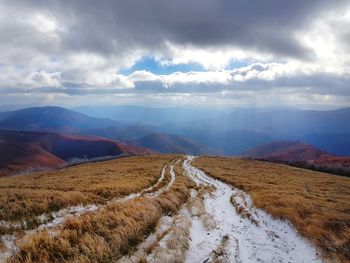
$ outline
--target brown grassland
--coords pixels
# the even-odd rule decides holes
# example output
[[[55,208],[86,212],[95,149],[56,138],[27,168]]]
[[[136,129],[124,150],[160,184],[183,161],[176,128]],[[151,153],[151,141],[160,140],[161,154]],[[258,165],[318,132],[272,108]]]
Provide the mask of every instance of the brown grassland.
[[[35,173],[30,175],[20,175],[0,178],[0,221],[16,223],[26,223],[26,229],[34,228],[38,226],[37,216],[50,213],[68,207],[83,204],[103,204],[114,198],[124,196],[132,193],[137,192],[154,184],[158,179],[163,166],[175,157],[171,155],[153,155],[151,156],[131,157],[118,159],[99,163],[85,164],[54,171],[48,172]],[[7,228],[0,224],[0,234],[9,234],[16,229]]]
[[[0,235],[13,234],[17,236],[16,246],[18,250],[7,260],[12,263],[27,262],[110,262],[132,253],[136,247],[155,227],[162,215],[174,215],[189,198],[189,190],[196,187],[186,176],[182,166],[183,157],[179,155],[150,155],[152,156],[130,157],[98,163],[80,165],[60,170],[23,176],[14,176],[0,179],[0,221],[13,223],[26,222],[27,226],[21,229],[12,229],[0,223]],[[265,210],[276,218],[289,220],[296,228],[300,234],[308,238],[323,252],[324,256],[342,262],[350,262],[350,178],[343,177],[275,164],[235,158],[201,157],[194,160],[194,165],[203,170],[209,175],[250,193],[255,206]],[[36,229],[40,222],[34,221],[37,216],[80,204],[93,204],[97,204],[99,209],[85,213],[79,216],[69,218],[57,226],[28,233],[24,229]],[[165,164],[166,170],[164,180],[153,189],[139,197],[121,202],[106,203],[114,199],[138,192],[155,184],[158,180]],[[171,180],[170,168],[173,164],[176,177],[174,184],[166,191],[166,187]],[[159,195],[149,195],[163,189]],[[154,248],[150,247],[147,253],[151,253]]]
[[[189,188],[194,185],[182,174],[180,163],[175,167],[176,177],[175,182],[169,189],[154,197],[147,197],[143,196],[123,202],[117,202],[108,204],[93,212],[87,212],[80,216],[67,219],[63,224],[51,229],[41,230],[26,236],[17,242],[18,250],[9,260],[9,262],[111,262],[132,251],[138,243],[144,239],[154,228],[161,216],[165,214],[174,214],[188,198]],[[147,169],[147,161],[154,162],[152,166],[156,171],[157,176],[148,176],[140,171],[138,175],[134,175],[132,184],[144,177],[148,178],[148,183],[140,184],[136,184],[134,192],[148,186],[159,178],[164,162],[175,164],[174,155],[150,156],[144,157],[144,163],[138,166]],[[168,164],[164,181],[158,188],[164,187],[170,180],[170,168]],[[129,158],[118,160],[120,166],[131,164]],[[119,189],[121,182],[119,177],[117,182],[113,182],[114,186]],[[114,191],[109,181],[109,190]],[[132,171],[139,170],[134,167]]]
[[[296,168],[283,165],[271,164],[263,162],[233,158],[205,157],[201,157],[195,160],[194,165],[203,170],[209,175],[248,192],[252,198],[254,205],[266,211],[276,218],[285,219],[289,220],[296,228],[300,234],[306,237],[321,249],[325,257],[331,258],[341,262],[350,262],[350,178],[333,175]]]

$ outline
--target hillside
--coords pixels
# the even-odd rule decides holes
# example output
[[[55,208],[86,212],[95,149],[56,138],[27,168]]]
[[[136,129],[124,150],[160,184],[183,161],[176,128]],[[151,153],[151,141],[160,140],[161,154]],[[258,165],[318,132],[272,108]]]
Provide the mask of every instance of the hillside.
[[[3,234],[0,244],[0,258],[4,262],[18,263],[23,262],[145,262],[202,262],[323,262],[326,258],[341,263],[349,262],[350,255],[347,249],[350,234],[348,226],[349,216],[349,178],[293,168],[287,166],[237,158],[184,156],[180,155],[148,155],[124,158],[96,163],[89,163],[54,171],[0,178],[2,204],[0,211],[1,230]]]
[[[153,133],[140,138],[141,139],[134,140],[129,142],[138,146],[150,149],[157,152],[164,153],[179,153],[200,155],[203,154],[209,154],[211,151],[194,141],[189,138],[182,136],[174,135],[170,135],[155,133]]]
[[[106,156],[114,156],[122,154],[129,154],[134,155],[151,153],[148,150],[118,142],[96,137],[78,136],[70,136],[53,133],[43,132],[16,131],[12,130],[0,130],[0,170],[3,174],[23,171],[29,169],[54,168],[60,167],[75,158],[88,159]]]
[[[253,214],[249,212],[249,206],[255,206],[267,212],[275,218],[288,220],[298,231],[301,235],[309,238],[321,251],[329,259],[321,262],[349,262],[350,258],[349,244],[350,236],[349,222],[350,218],[350,178],[323,173],[271,163],[235,158],[223,158],[201,157],[195,160],[194,165],[202,169],[208,174],[216,178],[242,190],[250,195],[251,199],[246,199],[248,203],[248,210],[238,204],[237,211],[241,211],[243,217],[260,219]],[[281,260],[281,262],[317,262],[317,260],[308,260],[304,258],[299,260]],[[256,235],[251,240],[256,240]],[[275,237],[281,241],[280,237]],[[269,260],[265,262],[274,262]]]
[[[280,142],[275,142],[258,146],[247,151],[242,155],[254,159],[260,159],[272,161],[290,162],[307,161],[320,159],[323,155],[329,155],[328,153],[317,148],[311,145],[305,144],[301,142],[295,141],[284,141]]]
[[[320,159],[314,160],[311,163],[315,165],[323,166],[338,167],[343,167],[350,168],[350,157],[341,157],[329,155],[325,155],[327,156],[321,156]]]
[[[275,142],[259,146],[246,151],[243,156],[248,158],[265,161],[282,163],[298,167],[339,175],[350,176],[350,157],[336,156],[319,149],[315,146],[296,141],[284,141],[280,142]]]

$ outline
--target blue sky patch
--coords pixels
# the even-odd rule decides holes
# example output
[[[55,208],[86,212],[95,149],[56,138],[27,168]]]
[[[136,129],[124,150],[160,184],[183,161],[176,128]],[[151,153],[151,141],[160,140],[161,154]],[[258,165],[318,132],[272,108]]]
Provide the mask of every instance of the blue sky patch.
[[[145,70],[153,73],[159,75],[166,75],[171,74],[175,72],[181,72],[200,71],[204,71],[204,68],[199,64],[193,63],[189,64],[167,65],[162,65],[152,57],[144,57],[135,64],[130,68],[119,71],[120,74],[128,75],[135,71],[141,70]]]

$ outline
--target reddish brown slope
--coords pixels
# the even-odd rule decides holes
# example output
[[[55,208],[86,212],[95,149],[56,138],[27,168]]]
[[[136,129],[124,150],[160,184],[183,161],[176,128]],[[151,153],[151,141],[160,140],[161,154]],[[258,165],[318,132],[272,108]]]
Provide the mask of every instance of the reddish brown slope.
[[[319,159],[312,162],[313,163],[317,165],[338,166],[342,166],[345,167],[350,168],[350,157],[340,157],[336,156],[326,155],[327,156],[323,156]]]
[[[41,168],[56,168],[64,165],[66,162],[58,157],[48,152],[39,145],[30,142],[22,143],[18,143],[15,141],[6,141],[0,140],[0,175],[4,175],[25,170],[32,168],[38,169]]]
[[[313,170],[347,176],[350,176],[350,157],[340,157],[332,155],[313,146],[299,142],[273,142],[275,143],[268,144],[253,148],[246,152],[244,156],[249,158],[273,162],[282,163]]]
[[[319,160],[322,156],[329,155],[328,153],[317,148],[311,145],[305,144],[300,142],[288,141],[284,141],[280,142],[275,142],[256,147],[249,150],[244,154],[244,156],[255,159],[262,159],[271,161],[292,162],[315,160]]]
[[[124,143],[108,140],[103,138],[83,136],[69,136],[53,133],[20,131],[8,130],[0,130],[0,175],[17,172],[30,169],[49,168],[56,168],[66,164],[70,160],[74,158],[85,158],[89,159],[106,156],[114,156],[122,154],[138,155],[145,154],[150,154],[149,150],[142,148],[128,145]]]

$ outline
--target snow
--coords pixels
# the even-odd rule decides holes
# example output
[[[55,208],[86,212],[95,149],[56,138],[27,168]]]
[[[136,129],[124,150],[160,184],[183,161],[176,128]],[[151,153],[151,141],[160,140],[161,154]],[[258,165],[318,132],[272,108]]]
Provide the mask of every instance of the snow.
[[[167,185],[161,188],[160,188],[156,191],[147,193],[142,196],[146,197],[151,198],[157,197],[162,193],[165,191],[169,190],[170,188],[173,184],[176,178],[173,165],[171,165],[170,168],[170,180]],[[162,173],[163,181],[164,177],[166,167],[165,166]],[[156,187],[152,188],[155,189],[155,188]]]
[[[155,189],[161,184],[164,179],[166,172],[166,166],[165,164],[162,170],[161,175],[157,182],[153,185],[145,189],[144,189],[137,193],[133,193],[125,197],[117,199],[110,201],[110,203],[119,202],[123,202],[139,197],[143,195],[147,196],[151,196],[156,192],[150,193],[148,192],[152,192]]]
[[[14,244],[16,238],[14,237],[16,236],[8,235],[3,235],[0,237],[2,242],[2,243],[4,247],[2,253],[0,253],[0,262],[5,262],[7,258],[11,255],[16,248]]]
[[[173,165],[171,165],[170,172],[171,179],[170,180],[169,184],[167,185],[165,190],[169,190],[170,188],[173,184],[176,178],[176,175],[175,174]]]
[[[216,224],[215,228],[209,229],[204,226],[203,221],[198,217],[193,217],[190,233],[191,239],[187,258],[186,262],[192,263],[205,261],[210,262],[216,261],[219,257],[222,262],[264,262],[268,263],[279,262],[294,262],[299,263],[322,262],[318,255],[316,250],[304,238],[300,237],[288,222],[274,219],[263,211],[254,207],[248,194],[210,177],[200,170],[192,166],[191,162],[195,157],[188,157],[183,166],[186,171],[188,176],[198,185],[207,186],[212,186],[216,189],[211,193],[204,194],[204,203],[206,212],[212,217]],[[243,217],[237,212],[230,200],[232,195],[236,204],[244,207],[247,212],[249,212],[252,218]]]
[[[138,263],[142,260],[140,259],[146,258],[148,254],[148,250],[153,246],[158,243],[158,241],[159,237],[164,236],[167,231],[169,230],[173,223],[173,218],[169,216],[163,216],[159,221],[156,227],[156,231],[148,236],[145,241],[140,244],[132,255],[127,255],[121,258],[116,262],[121,263]]]
[[[89,204],[87,205],[80,205],[62,209],[60,211],[52,213],[51,216],[53,219],[49,223],[41,225],[38,230],[47,228],[54,227],[63,223],[67,219],[71,217],[79,216],[87,212],[92,212],[106,205],[98,206],[94,204]],[[110,204],[118,202],[125,202],[129,200],[134,199],[143,195],[149,196],[154,193],[148,193],[154,189],[159,186],[159,184],[163,181],[165,176],[166,166],[164,166],[162,170],[161,175],[157,182],[153,185],[136,193],[133,193],[121,198],[116,198],[111,200],[106,204]],[[42,215],[37,218],[42,222],[48,221],[46,215]],[[147,193],[149,194],[143,194]]]
[[[71,207],[65,209],[61,209],[60,211],[52,213],[51,215],[53,219],[52,221],[46,224],[40,225],[38,228],[38,230],[54,227],[63,223],[67,219],[72,217],[79,216],[84,213],[89,212],[96,211],[99,207],[94,204],[89,204],[91,205],[81,206],[83,205]]]

